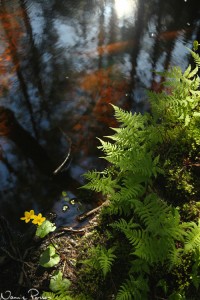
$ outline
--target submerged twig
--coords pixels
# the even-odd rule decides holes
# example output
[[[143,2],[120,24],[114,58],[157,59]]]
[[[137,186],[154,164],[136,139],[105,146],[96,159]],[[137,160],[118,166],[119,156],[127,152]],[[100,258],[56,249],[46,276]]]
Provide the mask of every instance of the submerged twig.
[[[58,173],[66,163],[68,160],[71,154],[71,147],[72,143],[70,138],[65,134],[65,136],[69,143],[69,150],[67,156],[57,169],[53,171],[53,173],[54,175]],[[59,128],[62,133],[64,132]]]

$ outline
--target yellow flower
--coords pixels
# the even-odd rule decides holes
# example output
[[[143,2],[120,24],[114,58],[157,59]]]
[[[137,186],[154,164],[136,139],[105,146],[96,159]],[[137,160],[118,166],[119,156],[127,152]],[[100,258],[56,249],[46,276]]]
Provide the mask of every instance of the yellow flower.
[[[44,216],[43,218],[41,213],[39,213],[39,214],[34,216],[32,223],[35,224],[41,225],[46,219]]]
[[[25,216],[20,218],[20,219],[25,221],[27,224],[32,218],[33,220],[35,216],[34,211],[35,210],[30,210],[30,212],[26,211],[25,210],[25,214],[24,212]]]

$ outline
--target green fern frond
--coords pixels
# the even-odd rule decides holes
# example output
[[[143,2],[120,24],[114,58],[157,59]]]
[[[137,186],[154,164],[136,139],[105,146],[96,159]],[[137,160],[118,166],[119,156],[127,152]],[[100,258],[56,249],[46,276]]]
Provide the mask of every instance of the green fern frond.
[[[200,58],[199,54],[198,54],[190,49],[188,49],[194,59],[195,62],[198,67],[200,67]]]
[[[108,172],[103,172],[89,171],[83,175],[89,182],[85,184],[82,188],[92,190],[96,192],[100,192],[104,195],[109,195],[114,194],[115,189],[118,187],[117,182],[117,180],[112,178],[112,174],[111,174]]]
[[[143,183],[142,185],[142,181],[145,179],[143,178],[145,177],[132,174],[129,175],[131,176],[127,176],[122,179],[121,187],[118,194],[120,197],[127,200],[139,197],[144,193],[145,189]]]
[[[200,100],[198,95],[199,81],[199,77],[195,75],[197,75],[198,69],[198,65],[192,70],[190,65],[182,75],[181,68],[173,67],[169,72],[164,72],[163,75],[167,78],[164,84],[171,92],[163,92],[158,94],[151,92],[148,93],[150,101],[152,108],[152,112],[154,119],[158,120],[162,120],[163,125],[165,125],[170,128],[171,124],[176,123],[178,119],[183,126],[190,126],[191,120],[192,110],[196,109],[199,105]],[[198,58],[198,55],[194,57]]]
[[[114,109],[115,113],[114,114],[118,122],[120,122],[122,125],[122,127],[133,128],[137,129],[138,130],[143,130],[145,126],[145,124],[147,120],[145,115],[141,115],[140,113],[136,114],[132,114],[131,112],[124,111],[124,110],[114,105],[112,105]]]
[[[158,144],[162,143],[164,141],[165,133],[164,128],[160,127],[155,124],[151,124],[153,125],[149,125],[148,130],[146,132],[146,141],[149,148],[150,149],[154,149],[154,147]],[[160,117],[160,114],[159,115]]]
[[[157,93],[152,91],[148,91],[147,94],[151,106],[151,110],[154,122],[160,122],[163,120],[163,116],[165,116],[166,112],[167,95],[165,92]]]
[[[185,71],[183,75],[183,76],[187,78],[190,74],[191,70],[191,66],[189,63],[189,65]]]
[[[118,163],[123,155],[124,153],[124,152],[123,148],[120,149],[119,145],[115,144],[111,144],[110,142],[106,142],[102,140],[100,140],[102,145],[97,148],[101,149],[104,152],[106,156],[104,157],[103,158],[114,164],[118,164]]]
[[[154,194],[151,194],[146,197],[144,202],[134,199],[134,211],[136,215],[141,221],[141,223],[134,223],[132,219],[128,222],[122,219],[119,221],[114,223],[112,227],[116,229],[121,230],[125,235],[129,241],[133,248],[132,253],[150,263],[164,262],[164,260],[168,260],[168,254],[172,255],[175,250],[176,252],[175,243],[176,240],[182,241],[185,231],[180,225],[180,217],[177,210],[175,211],[171,209],[172,208],[162,201]]]
[[[197,75],[198,73],[198,66],[197,66],[188,74],[187,78],[191,78]]]
[[[149,263],[146,262],[146,260],[139,258],[132,260],[131,263],[131,267],[129,271],[130,274],[141,274],[145,273],[146,274],[150,274],[150,268]]]
[[[168,269],[170,270],[175,266],[181,265],[182,263],[182,258],[183,252],[184,252],[182,248],[178,248],[174,247],[170,250],[169,249],[168,258],[169,263],[168,265]]]
[[[200,247],[200,220],[199,218],[198,225],[196,223],[192,222],[189,224],[187,225],[190,225],[188,229],[185,233],[185,251],[187,252],[194,251],[195,249]]]
[[[121,220],[112,225],[114,228],[119,229],[123,232],[133,247],[132,255],[133,254],[143,259],[149,263],[150,262],[154,262],[159,260],[158,257],[158,253],[161,249],[158,249],[158,242],[157,237],[153,237],[149,232],[142,230],[142,228],[136,229],[133,228],[138,228],[139,225],[131,222],[127,223],[126,222],[125,220]]]
[[[138,223],[134,223],[132,218],[128,223],[125,219],[119,219],[119,220],[115,222],[110,225],[111,227],[122,231],[123,232],[127,232],[125,231],[131,230],[136,228],[140,228],[140,225]]]
[[[136,279],[132,276],[130,276],[130,277],[121,287],[116,297],[116,300],[142,300],[147,299],[147,293],[149,289],[147,284],[147,280],[141,277],[139,277]]]
[[[114,254],[115,248],[116,247],[114,247],[107,249],[104,247],[99,245],[90,249],[90,257],[82,262],[82,263],[86,264],[99,271],[102,271],[104,278],[111,270],[111,268],[115,259],[116,259],[116,255]]]
[[[107,249],[102,247],[100,250],[98,259],[100,266],[100,267],[102,271],[105,278],[108,272],[109,273],[111,270],[112,265],[115,259],[116,259],[116,255],[112,253],[116,250],[113,248]]]

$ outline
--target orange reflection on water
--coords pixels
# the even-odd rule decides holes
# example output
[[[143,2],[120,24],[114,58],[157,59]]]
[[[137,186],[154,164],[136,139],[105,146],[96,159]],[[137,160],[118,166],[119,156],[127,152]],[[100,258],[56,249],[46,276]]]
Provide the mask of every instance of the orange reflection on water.
[[[10,88],[12,80],[12,76],[15,75],[16,70],[19,66],[19,62],[16,58],[17,50],[19,47],[20,42],[23,35],[23,30],[20,22],[22,15],[21,9],[15,11],[11,13],[4,12],[0,12],[0,95],[3,95]]]
[[[112,112],[112,108],[110,103],[120,105],[120,101],[124,101],[124,96],[129,86],[128,80],[122,74],[117,66],[114,65],[105,69],[103,68],[92,73],[86,75],[82,80],[81,84],[81,88],[89,93],[94,100],[94,105],[92,111],[96,120],[103,122],[109,126],[110,126],[110,115]]]
[[[118,66],[114,65],[107,68],[103,68],[90,73],[85,75],[81,80],[80,86],[83,91],[89,95],[92,100],[90,107],[87,114],[84,114],[72,128],[73,138],[76,142],[76,146],[74,150],[78,152],[81,148],[85,155],[89,155],[89,152],[96,148],[98,145],[98,141],[94,138],[102,135],[102,131],[106,135],[110,127],[117,127],[118,125],[116,120],[113,115],[114,112],[111,103],[125,108],[125,105],[127,105],[127,100],[125,94],[129,87],[129,80],[124,77]],[[91,141],[97,144],[91,145]]]
[[[105,55],[118,54],[122,52],[124,52],[132,48],[134,44],[134,41],[132,40],[128,40],[126,41],[122,41],[113,43],[106,45],[102,45],[96,48],[91,51],[84,52],[83,54],[88,56],[91,57],[98,55],[100,56]]]

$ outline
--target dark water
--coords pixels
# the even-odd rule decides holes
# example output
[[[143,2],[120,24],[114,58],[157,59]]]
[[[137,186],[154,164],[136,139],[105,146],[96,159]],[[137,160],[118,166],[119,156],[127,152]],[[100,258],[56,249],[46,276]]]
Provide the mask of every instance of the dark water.
[[[81,196],[76,188],[83,183],[82,174],[89,169],[100,169],[104,167],[97,148],[98,144],[97,136],[101,137],[110,133],[109,127],[116,126],[110,102],[132,111],[144,111],[148,109],[146,89],[161,90],[161,78],[151,71],[162,71],[172,65],[180,65],[184,70],[189,60],[187,47],[191,48],[194,39],[200,40],[200,1],[188,0],[147,0],[98,0],[58,0],[36,0],[0,0],[0,7],[0,205],[0,213],[10,220],[16,227],[20,223],[19,218],[25,210],[34,209],[38,212],[54,211],[58,214],[57,223],[67,225],[75,223],[75,216],[85,209],[89,209],[93,204],[88,204],[82,209],[81,205],[69,203],[68,198],[81,202]],[[64,172],[53,173],[70,153],[70,157],[64,167]],[[66,203],[70,208],[63,212],[62,208]],[[90,199],[90,194],[83,197]]]

